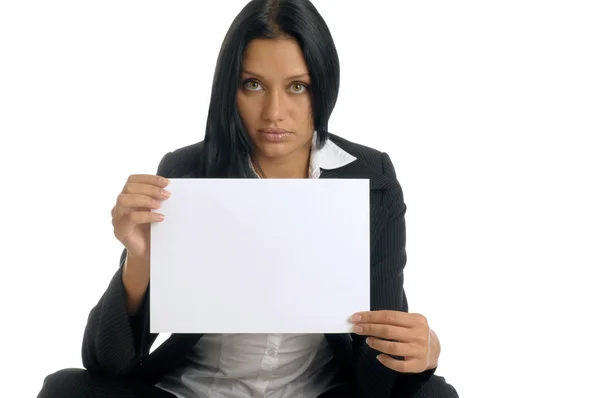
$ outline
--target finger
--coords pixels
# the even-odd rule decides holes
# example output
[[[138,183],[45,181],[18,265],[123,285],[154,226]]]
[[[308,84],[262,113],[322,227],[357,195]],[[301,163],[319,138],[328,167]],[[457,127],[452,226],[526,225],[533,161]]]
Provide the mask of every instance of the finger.
[[[139,174],[133,174],[128,177],[127,183],[139,183],[153,185],[163,188],[167,186],[170,181],[166,178],[157,175]]]
[[[385,354],[381,354],[376,357],[383,365],[397,372],[404,373],[419,373],[424,372],[427,368],[425,363],[421,360],[410,358],[412,359],[400,360],[394,359],[389,356]]]
[[[427,324],[427,320],[423,315],[416,313],[409,313],[398,311],[381,310],[379,311],[369,311],[356,313],[351,318],[352,321],[356,323],[375,323],[407,327],[414,327],[423,324]]]
[[[122,211],[118,213],[119,210],[116,204],[112,209],[111,212],[112,222],[113,226],[116,226],[123,217],[134,211],[147,211],[150,209],[144,208],[128,208],[127,211]]]
[[[141,183],[127,183],[124,187],[122,193],[129,194],[141,194],[152,198],[161,200],[165,200],[170,197],[170,192],[163,188],[153,185]]]
[[[359,335],[371,336],[384,339],[403,342],[407,342],[411,341],[412,331],[406,328],[394,326],[378,324],[360,324],[353,327],[353,332]]]
[[[164,215],[160,213],[147,211],[132,211],[128,216],[129,221],[134,225],[150,223],[161,222],[164,220]]]
[[[145,195],[133,194],[127,194],[121,193],[117,198],[117,202],[113,217],[114,218],[119,219],[129,214],[135,208],[154,209],[158,209],[160,206],[160,201]]]
[[[156,212],[143,208],[130,208],[128,213],[123,215],[119,218],[113,217],[112,224],[115,230],[121,230],[123,225],[133,225],[149,223],[164,221],[164,214]]]
[[[394,341],[387,341],[372,337],[366,338],[366,343],[372,348],[383,353],[395,356],[412,357],[418,357],[421,353],[418,347],[416,347],[412,344]]]

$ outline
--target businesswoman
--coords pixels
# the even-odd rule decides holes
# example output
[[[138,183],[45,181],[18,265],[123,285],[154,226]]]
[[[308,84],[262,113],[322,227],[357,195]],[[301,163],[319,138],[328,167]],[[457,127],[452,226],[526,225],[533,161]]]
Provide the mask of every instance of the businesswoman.
[[[435,375],[441,345],[424,316],[409,312],[403,286],[403,269],[405,265],[405,207],[401,189],[388,155],[328,133],[328,121],[337,99],[339,83],[339,63],[333,40],[327,26],[309,0],[252,0],[237,16],[224,39],[216,67],[204,141],[168,153],[162,158],[156,175],[131,175],[125,184],[112,211],[115,237],[125,246],[119,268],[102,297],[90,313],[84,335],[82,352],[84,369],[66,369],[48,376],[38,397],[281,397],[456,397],[456,391],[442,378]],[[149,224],[162,221],[160,203],[169,199],[168,178],[366,178],[370,180],[371,226],[371,311],[351,314],[355,326],[352,334],[315,335],[267,334],[222,335],[174,334],[150,354],[149,350],[157,335],[149,334]],[[315,240],[327,238],[316,235]]]

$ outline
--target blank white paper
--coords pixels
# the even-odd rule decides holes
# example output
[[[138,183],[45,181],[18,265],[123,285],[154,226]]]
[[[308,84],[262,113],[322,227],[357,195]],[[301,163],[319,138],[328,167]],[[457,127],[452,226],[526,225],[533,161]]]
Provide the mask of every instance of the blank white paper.
[[[167,189],[173,194],[157,211],[165,215],[164,222],[151,225],[150,329],[152,333],[349,333],[351,326],[349,318],[354,312],[370,310],[370,277],[369,180],[335,179],[172,179]]]

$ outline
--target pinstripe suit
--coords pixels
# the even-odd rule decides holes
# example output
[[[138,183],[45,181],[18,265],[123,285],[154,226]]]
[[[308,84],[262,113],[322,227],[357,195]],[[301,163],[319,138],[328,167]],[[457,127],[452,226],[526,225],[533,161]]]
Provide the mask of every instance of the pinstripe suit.
[[[174,334],[149,355],[149,350],[157,335],[149,333],[149,308],[148,291],[140,312],[132,318],[127,315],[125,304],[125,292],[122,281],[122,268],[125,258],[125,250],[121,257],[120,266],[102,297],[90,313],[84,335],[82,351],[83,366],[88,370],[65,370],[49,376],[39,397],[61,396],[57,391],[59,384],[73,389],[80,388],[82,392],[78,395],[70,392],[68,396],[81,397],[109,396],[120,397],[173,397],[153,386],[173,367],[182,365],[187,352],[201,339],[202,334]],[[388,155],[330,134],[330,139],[341,148],[358,159],[342,168],[322,171],[321,178],[364,178],[370,181],[371,310],[387,309],[407,312],[408,306],[403,287],[403,271],[406,261],[404,216],[406,208],[401,187],[396,178],[394,167]],[[353,396],[373,398],[394,397],[457,397],[455,390],[431,370],[418,374],[401,374],[384,367],[376,358],[377,352],[368,347],[363,336],[344,334],[330,334],[325,337],[344,372],[342,376],[352,381],[353,391],[334,391],[326,393],[325,397],[342,397]],[[166,154],[160,162],[157,174],[169,178],[198,178],[203,175],[199,160],[202,147],[202,141]]]

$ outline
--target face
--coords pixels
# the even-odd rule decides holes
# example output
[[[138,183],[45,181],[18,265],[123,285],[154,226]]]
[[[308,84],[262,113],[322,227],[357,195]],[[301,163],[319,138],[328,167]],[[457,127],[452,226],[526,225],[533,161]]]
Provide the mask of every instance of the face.
[[[244,125],[255,148],[254,156],[258,158],[295,158],[307,156],[310,150],[314,128],[313,124],[309,89],[311,81],[305,61],[298,43],[292,39],[255,39],[248,44],[243,57],[241,83],[237,93],[237,107]]]

